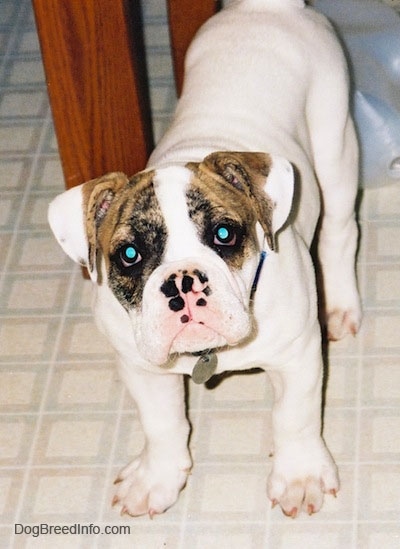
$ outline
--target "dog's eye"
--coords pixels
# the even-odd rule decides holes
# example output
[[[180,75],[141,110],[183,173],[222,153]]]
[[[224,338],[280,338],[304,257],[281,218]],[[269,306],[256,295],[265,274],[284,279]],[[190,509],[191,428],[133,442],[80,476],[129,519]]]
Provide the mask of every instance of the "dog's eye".
[[[235,229],[231,226],[227,224],[221,224],[214,228],[214,244],[218,246],[235,246],[237,239],[237,233]]]
[[[123,267],[128,268],[141,262],[142,258],[139,252],[133,244],[129,244],[124,246],[120,249],[119,256]]]

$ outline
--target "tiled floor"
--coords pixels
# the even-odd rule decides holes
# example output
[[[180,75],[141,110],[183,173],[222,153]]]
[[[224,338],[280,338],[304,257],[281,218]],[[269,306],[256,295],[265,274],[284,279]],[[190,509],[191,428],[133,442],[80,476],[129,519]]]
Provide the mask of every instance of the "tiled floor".
[[[363,192],[360,215],[362,235],[358,267],[366,317],[359,337],[332,346],[326,405],[326,437],[340,467],[342,488],[338,499],[328,499],[321,514],[289,521],[278,509],[271,510],[264,492],[268,467],[271,392],[264,374],[230,377],[212,391],[189,383],[191,415],[194,430],[191,444],[196,466],[178,504],[165,514],[152,520],[121,518],[110,506],[115,473],[141,448],[142,437],[134,407],[115,373],[112,351],[95,330],[89,308],[90,286],[55,244],[46,223],[46,203],[63,188],[63,184],[32,13],[29,1],[0,0],[0,362],[0,547],[76,548],[80,547],[212,549],[370,548],[393,549],[400,546],[400,185]],[[166,126],[173,101],[163,1],[145,0],[147,33],[151,46],[152,93],[157,137]],[[94,528],[130,526],[130,535],[35,535],[37,525],[70,525],[75,523]],[[14,534],[16,524],[24,524],[25,534]]]

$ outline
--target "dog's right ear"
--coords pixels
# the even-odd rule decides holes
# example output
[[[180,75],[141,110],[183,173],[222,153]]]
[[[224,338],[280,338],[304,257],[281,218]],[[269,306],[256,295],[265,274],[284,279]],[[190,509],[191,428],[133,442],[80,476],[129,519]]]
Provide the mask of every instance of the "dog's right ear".
[[[111,173],[70,189],[56,197],[49,206],[48,219],[50,226],[58,242],[68,256],[81,265],[87,267],[92,280],[97,282],[97,272],[96,263],[98,244],[98,231],[116,194],[125,186],[128,180],[124,173]]]

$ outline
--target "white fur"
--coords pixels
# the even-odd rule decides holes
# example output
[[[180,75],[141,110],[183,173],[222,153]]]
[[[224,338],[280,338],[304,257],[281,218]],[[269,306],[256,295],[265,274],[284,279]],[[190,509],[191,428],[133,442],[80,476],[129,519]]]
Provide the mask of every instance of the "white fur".
[[[88,261],[88,246],[84,224],[83,207],[83,198],[80,186],[70,189],[61,195],[57,196],[51,203],[48,210],[48,221],[58,242],[68,256],[74,261],[83,265],[87,265]],[[69,212],[66,216],[64,212]]]
[[[233,317],[231,329],[238,341],[248,333],[246,340],[218,352],[219,371],[260,366],[267,370],[274,388],[275,402],[273,412],[274,466],[268,481],[268,494],[273,503],[279,503],[285,513],[295,517],[302,509],[310,513],[320,510],[325,492],[334,494],[340,489],[336,468],[321,436],[321,389],[322,369],[320,329],[317,320],[317,300],[314,271],[309,251],[319,213],[321,193],[325,215],[321,230],[320,249],[328,311],[328,328],[334,339],[358,330],[361,314],[354,270],[357,231],[354,215],[354,202],[357,189],[357,142],[348,109],[348,84],[344,56],[327,21],[297,0],[240,0],[217,15],[203,26],[187,54],[185,85],[172,125],[150,158],[149,167],[156,169],[155,190],[170,232],[165,261],[149,279],[144,292],[142,314],[126,314],[106,284],[96,286],[95,315],[98,324],[118,351],[121,373],[137,403],[147,441],[141,457],[123,471],[115,499],[129,515],[161,513],[173,504],[184,483],[191,463],[187,448],[188,424],[185,415],[181,374],[191,374],[196,359],[187,354],[170,360],[168,367],[156,365],[175,349],[167,338],[158,357],[155,339],[159,318],[163,327],[158,337],[162,340],[166,328],[155,295],[168,272],[190,265],[210,271],[215,289],[215,308]],[[251,258],[239,273],[230,273],[223,261],[200,243],[184,205],[184,190],[190,176],[183,166],[187,161],[199,161],[214,150],[264,151],[278,156],[265,188],[277,205],[272,226],[278,233],[278,253],[269,252],[261,275],[253,307],[256,330],[252,332],[247,298],[259,258]],[[60,243],[75,261],[87,260],[79,191],[75,190],[50,206],[50,223]],[[299,176],[296,207],[285,226],[293,196],[292,171],[283,157],[295,165]],[[76,228],[70,226],[62,214],[76,218]],[[229,335],[229,321],[223,330],[223,339]]]
[[[293,169],[289,161],[284,158],[274,155],[272,168],[268,176],[267,182],[265,190],[268,195],[273,201],[275,205],[272,222],[273,233],[276,233],[283,225],[286,221],[289,215],[292,206],[294,189],[294,178]]]
[[[154,179],[154,189],[164,217],[169,233],[167,248],[165,251],[164,260],[165,263],[182,259],[202,253],[204,246],[201,245],[194,224],[190,221],[186,205],[185,192],[189,184],[192,174],[189,169],[179,166],[175,166],[158,171]]]

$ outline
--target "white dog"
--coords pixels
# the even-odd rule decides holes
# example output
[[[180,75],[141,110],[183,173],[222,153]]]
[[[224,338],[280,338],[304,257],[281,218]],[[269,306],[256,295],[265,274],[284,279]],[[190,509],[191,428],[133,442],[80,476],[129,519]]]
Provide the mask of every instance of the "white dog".
[[[273,428],[274,462],[268,482],[268,497],[292,518],[302,510],[312,514],[321,508],[325,492],[335,495],[339,488],[336,466],[321,436],[321,397],[322,363],[315,276],[309,249],[323,204],[318,254],[323,274],[328,333],[333,340],[358,331],[361,313],[354,269],[358,233],[354,213],[358,168],[358,147],[348,107],[348,79],[344,57],[328,21],[299,0],[239,0],[209,20],[197,35],[187,54],[185,84],[172,125],[150,158],[147,170],[129,178],[116,172],[65,192],[54,200],[49,209],[49,221],[59,243],[74,260],[88,267],[95,289],[94,311],[97,323],[117,352],[122,376],[138,406],[146,441],[141,455],[121,472],[114,502],[130,515],[162,513],[175,502],[192,466],[188,446],[189,423],[185,415],[183,373],[202,383],[215,373],[258,366],[266,370],[274,387]]]

